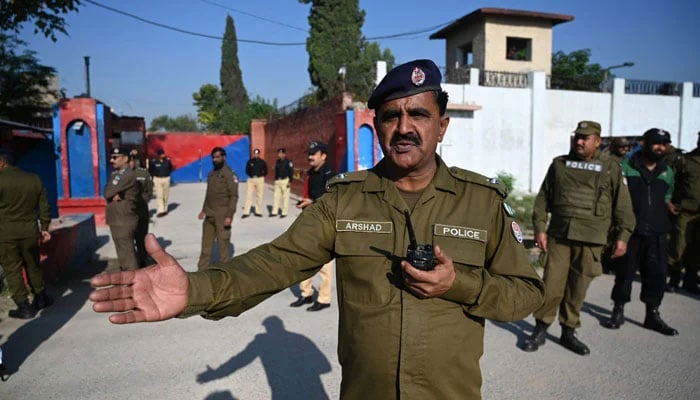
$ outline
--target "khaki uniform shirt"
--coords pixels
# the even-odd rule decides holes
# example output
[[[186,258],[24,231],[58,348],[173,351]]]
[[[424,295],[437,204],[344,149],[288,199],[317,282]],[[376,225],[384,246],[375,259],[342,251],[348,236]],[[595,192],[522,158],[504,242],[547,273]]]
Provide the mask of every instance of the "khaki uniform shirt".
[[[225,165],[218,170],[212,170],[207,177],[207,185],[206,194],[202,210],[207,217],[213,217],[219,220],[228,217],[233,217],[237,206],[238,196],[238,178],[228,165]]]
[[[700,212],[700,148],[697,148],[692,151],[683,155],[683,161],[676,174],[675,190],[672,202],[675,204],[680,204],[682,210],[687,212],[694,213]]]
[[[338,353],[342,369],[341,397],[345,399],[480,399],[481,376],[479,362],[483,349],[484,319],[515,321],[525,317],[540,306],[543,300],[543,284],[526,257],[519,228],[508,215],[503,202],[505,190],[482,176],[456,168],[449,168],[437,157],[438,167],[432,182],[423,192],[411,214],[418,242],[440,246],[453,260],[457,276],[451,289],[440,298],[420,299],[403,288],[400,260],[404,259],[409,241],[403,211],[408,208],[394,183],[385,177],[383,160],[372,170],[340,175],[329,182],[329,191],[300,215],[286,232],[271,242],[208,270],[189,274],[188,306],[182,316],[197,314],[213,319],[239,314],[281,290],[314,275],[322,265],[335,258],[340,319]]]
[[[0,170],[0,241],[5,240],[24,239],[38,236],[37,216],[41,224],[40,231],[48,231],[51,219],[47,193],[39,177],[35,174],[26,172],[12,165]]]
[[[551,164],[534,203],[533,212],[533,221],[536,233],[546,232],[553,237],[601,245],[606,245],[608,232],[612,222],[614,239],[627,242],[634,229],[635,219],[629,192],[622,176],[619,164],[610,158],[603,156],[598,150],[590,161],[579,160],[573,153],[556,157]],[[548,212],[551,218],[547,229]]]
[[[106,211],[106,223],[111,226],[123,226],[137,224],[137,200],[139,202],[140,192],[135,172],[129,168],[124,168],[120,170],[112,172],[104,190],[104,196],[107,202]],[[122,200],[118,201],[111,200],[118,194]]]

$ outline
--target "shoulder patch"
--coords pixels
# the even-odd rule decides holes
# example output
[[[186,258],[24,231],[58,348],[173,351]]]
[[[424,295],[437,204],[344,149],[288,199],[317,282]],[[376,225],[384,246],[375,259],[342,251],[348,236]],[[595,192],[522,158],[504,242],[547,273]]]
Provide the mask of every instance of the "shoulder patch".
[[[495,178],[490,178],[480,174],[453,166],[448,168],[448,170],[453,177],[459,180],[476,184],[490,188],[498,192],[501,197],[505,198],[508,194],[505,185]]]
[[[360,171],[343,173],[338,174],[332,178],[328,182],[328,186],[332,186],[338,184],[347,184],[353,182],[359,182],[363,181],[367,178],[368,174],[368,170],[364,170]]]
[[[502,204],[507,215],[512,218],[513,216],[514,218],[515,213],[510,205],[508,204],[504,201]]]

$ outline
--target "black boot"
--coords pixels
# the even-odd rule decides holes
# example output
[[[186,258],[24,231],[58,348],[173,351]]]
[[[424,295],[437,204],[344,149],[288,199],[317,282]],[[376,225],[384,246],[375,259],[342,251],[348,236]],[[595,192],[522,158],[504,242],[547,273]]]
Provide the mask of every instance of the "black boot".
[[[32,308],[27,300],[23,301],[24,302],[17,303],[17,309],[9,311],[8,315],[13,318],[22,319],[30,319],[34,318],[36,314],[36,310]]]
[[[298,299],[290,304],[291,307],[299,307],[305,304],[309,304],[313,302],[313,296],[309,296],[305,297],[301,295]]]
[[[616,304],[613,309],[612,314],[609,320],[604,323],[603,326],[609,329],[619,329],[622,324],[624,324],[624,304]]]
[[[657,307],[651,306],[647,306],[646,314],[643,326],[648,329],[653,330],[667,336],[674,336],[678,335],[678,331],[675,329],[667,325],[661,318]]]
[[[46,294],[46,291],[42,291],[41,293],[35,294],[33,299],[32,306],[37,311],[52,305],[54,301],[51,297]]]
[[[562,331],[560,339],[560,344],[564,347],[579,355],[588,355],[590,352],[589,348],[582,342],[575,337],[575,329],[562,325]]]
[[[543,346],[546,340],[546,332],[549,326],[542,321],[536,320],[536,325],[531,336],[525,339],[522,350],[526,352],[533,352],[537,350],[541,346]]]

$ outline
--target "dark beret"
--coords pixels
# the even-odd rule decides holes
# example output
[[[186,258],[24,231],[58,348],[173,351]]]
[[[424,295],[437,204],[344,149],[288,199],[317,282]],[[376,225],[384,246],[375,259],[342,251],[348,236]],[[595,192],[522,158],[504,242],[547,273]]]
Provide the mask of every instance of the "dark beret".
[[[410,96],[427,91],[442,90],[441,85],[442,76],[440,70],[433,61],[425,59],[418,59],[398,66],[391,70],[382,80],[373,92],[368,101],[368,108],[373,109],[379,108],[383,103],[387,101]]]

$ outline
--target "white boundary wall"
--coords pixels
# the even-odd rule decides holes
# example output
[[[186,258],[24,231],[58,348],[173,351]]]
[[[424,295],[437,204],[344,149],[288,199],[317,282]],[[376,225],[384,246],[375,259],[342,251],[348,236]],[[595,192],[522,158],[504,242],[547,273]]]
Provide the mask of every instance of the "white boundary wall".
[[[683,96],[640,95],[624,94],[624,79],[614,79],[613,93],[600,93],[546,89],[546,78],[544,72],[532,72],[530,76],[530,88],[511,88],[483,87],[476,84],[462,85],[444,84],[443,88],[449,93],[450,103],[480,105],[482,109],[474,111],[448,111],[451,119],[445,139],[437,149],[447,164],[469,169],[488,176],[494,176],[503,171],[516,176],[516,190],[534,192],[538,190],[552,158],[568,152],[571,133],[579,120],[594,120],[601,124],[604,136],[629,136],[640,135],[649,128],[656,127],[670,131],[673,145],[687,151],[695,148],[700,127],[700,98],[692,97],[693,83],[683,83]],[[478,70],[472,68],[470,82],[478,82]]]

